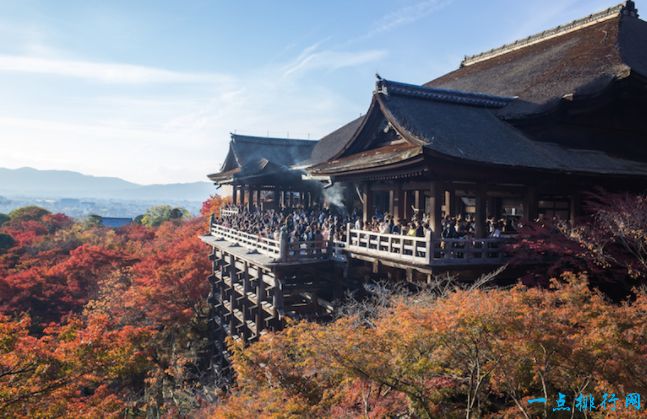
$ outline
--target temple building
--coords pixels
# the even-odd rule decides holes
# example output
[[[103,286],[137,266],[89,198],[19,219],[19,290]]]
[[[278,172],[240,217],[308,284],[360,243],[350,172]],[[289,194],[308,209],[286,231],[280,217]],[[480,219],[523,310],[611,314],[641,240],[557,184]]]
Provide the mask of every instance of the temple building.
[[[233,203],[245,207],[256,205],[260,208],[272,207],[277,208],[299,204],[309,205],[314,199],[318,199],[317,193],[320,188],[315,183],[302,180],[302,171],[292,169],[295,164],[308,159],[316,142],[308,140],[247,136],[232,133],[227,156],[219,172],[207,176],[218,186],[231,186]]]
[[[285,140],[253,138],[255,153],[238,150],[238,138],[233,135],[228,156],[220,173],[209,176],[215,183],[236,185],[237,191],[294,191],[307,194],[298,203],[326,205],[326,190],[339,184],[345,191],[345,211],[357,210],[365,224],[386,214],[404,223],[424,219],[429,228],[423,237],[373,232],[348,223],[343,240],[329,243],[325,256],[318,259],[317,269],[344,263],[343,278],[362,278],[362,269],[413,282],[428,279],[441,272],[492,270],[506,261],[505,244],[515,237],[491,237],[487,228],[487,219],[506,219],[522,225],[541,219],[560,219],[575,224],[586,212],[586,197],[602,189],[617,192],[645,193],[647,186],[647,76],[647,22],[640,20],[634,2],[629,1],[601,12],[463,60],[458,69],[422,85],[391,81],[378,77],[367,113],[317,141],[305,143],[297,154],[284,161],[274,157],[286,148]],[[443,218],[469,217],[476,229],[468,239],[442,237]],[[218,252],[233,243],[245,241],[216,225],[205,239]],[[297,261],[303,250],[291,251],[278,241],[271,250],[256,250],[266,255],[275,254],[272,267]],[[233,193],[237,203],[252,202]],[[248,238],[247,248],[254,248],[253,238]],[[226,299],[229,291],[221,287],[219,291]],[[271,202],[282,199],[280,192]],[[316,293],[308,291],[316,301]]]

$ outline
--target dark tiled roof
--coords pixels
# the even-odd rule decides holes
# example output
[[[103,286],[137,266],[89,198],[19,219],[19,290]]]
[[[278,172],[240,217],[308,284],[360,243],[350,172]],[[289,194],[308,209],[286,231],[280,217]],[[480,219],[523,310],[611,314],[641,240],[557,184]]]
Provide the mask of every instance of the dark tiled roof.
[[[634,175],[647,176],[647,164],[612,157],[601,151],[570,149],[557,144],[534,141],[508,123],[497,117],[496,110],[487,105],[479,106],[477,102],[465,103],[436,95],[437,89],[419,87],[413,92],[408,89],[400,89],[401,83],[379,80],[373,99],[378,106],[372,106],[373,112],[379,112],[411,145],[422,145],[428,154],[442,158],[456,159],[491,165],[590,174]],[[335,160],[313,167],[313,172],[333,174],[372,164],[377,165],[390,156],[377,156],[382,150],[378,149],[371,153],[341,154]],[[352,142],[370,138],[370,133],[364,133],[360,130],[349,140]],[[429,91],[428,95],[419,94],[425,89]],[[455,97],[462,97],[461,93],[455,93]]]
[[[310,172],[315,175],[325,175],[329,173],[340,173],[370,168],[385,167],[383,166],[405,161],[422,154],[422,147],[416,146],[415,147],[408,143],[385,146],[335,160],[329,162],[315,167]]]
[[[496,165],[522,167],[550,170],[602,174],[647,175],[647,164],[614,158],[601,151],[568,149],[560,145],[535,141],[528,138],[523,133],[497,117],[492,110],[480,107],[468,106],[403,96],[390,96],[381,95],[379,99],[389,115],[387,119],[410,139],[422,142],[425,148],[440,155],[459,159]]]
[[[332,158],[339,153],[344,146],[355,133],[360,126],[364,119],[364,117],[362,116],[350,122],[322,138],[316,145],[313,150],[310,158],[304,165],[309,166],[322,163]]]
[[[316,142],[308,140],[259,137],[231,134],[230,149],[220,172],[208,176],[211,180],[215,181],[228,179],[232,176],[247,177],[262,174],[270,174],[282,172],[291,173],[291,167],[309,158]]]
[[[625,78],[633,72],[647,76],[647,23],[634,16],[623,14],[623,4],[601,13],[544,33],[465,60],[460,68],[426,84],[427,87],[474,91],[503,96],[516,96],[520,99],[501,111],[501,115],[512,117],[542,112],[559,102],[562,97],[569,94],[584,95],[598,93],[614,80]]]

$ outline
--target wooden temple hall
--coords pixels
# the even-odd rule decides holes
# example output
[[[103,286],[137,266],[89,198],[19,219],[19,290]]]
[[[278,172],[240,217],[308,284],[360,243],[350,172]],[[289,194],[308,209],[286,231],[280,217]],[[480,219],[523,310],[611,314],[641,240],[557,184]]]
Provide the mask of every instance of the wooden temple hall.
[[[492,237],[487,227],[488,218],[510,220],[517,226],[542,219],[560,219],[575,223],[587,213],[582,201],[601,187],[607,191],[646,192],[647,180],[647,22],[640,19],[634,2],[628,1],[603,11],[463,60],[458,69],[420,86],[378,78],[366,113],[316,142],[232,135],[229,152],[221,171],[208,177],[218,185],[233,185],[236,212],[251,204],[268,208],[329,206],[326,191],[336,187],[343,191],[343,214],[359,214],[364,223],[388,214],[399,221],[423,220],[430,227],[420,236],[371,232],[354,220],[346,224],[343,235],[322,245],[258,237],[213,223],[210,234],[202,238],[212,246],[213,267],[211,301],[218,309],[220,325],[230,334],[253,341],[264,329],[280,327],[285,316],[303,315],[316,318],[332,313],[330,301],[371,274],[416,282],[445,271],[462,272],[493,270],[507,259],[504,244],[515,239],[514,234]],[[473,221],[475,233],[461,238],[443,236],[443,218],[462,217]]]
[[[300,171],[291,169],[295,165],[308,159],[315,145],[316,141],[247,136],[232,134],[228,153],[221,169],[218,173],[208,175],[208,178],[219,186],[229,186],[232,190],[232,204],[248,209],[255,206],[260,209],[292,207],[299,205],[308,207],[317,199],[320,188],[315,182],[304,181]]]

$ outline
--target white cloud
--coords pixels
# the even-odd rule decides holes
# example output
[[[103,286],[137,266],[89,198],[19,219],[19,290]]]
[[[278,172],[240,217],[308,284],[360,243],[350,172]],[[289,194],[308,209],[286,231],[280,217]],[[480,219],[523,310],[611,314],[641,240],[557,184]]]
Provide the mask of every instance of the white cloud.
[[[383,32],[391,30],[403,25],[417,21],[443,8],[452,3],[453,0],[426,0],[422,1],[419,1],[411,5],[407,6],[385,15],[375,23],[372,33],[376,33]]]
[[[319,50],[319,43],[307,48],[295,59],[284,67],[283,77],[313,70],[336,70],[344,68],[357,66],[383,59],[388,54],[383,50],[349,51]]]
[[[40,74],[78,78],[108,83],[142,84],[149,83],[196,83],[223,82],[229,80],[226,76],[219,74],[185,73],[151,67],[118,63],[106,63],[76,60],[49,58],[15,55],[0,55],[0,71],[7,72]]]
[[[361,41],[365,41],[381,33],[388,32],[401,26],[415,22],[428,16],[450,5],[455,0],[423,0],[395,10],[384,15],[373,23],[367,33],[347,41],[343,45],[350,45]]]

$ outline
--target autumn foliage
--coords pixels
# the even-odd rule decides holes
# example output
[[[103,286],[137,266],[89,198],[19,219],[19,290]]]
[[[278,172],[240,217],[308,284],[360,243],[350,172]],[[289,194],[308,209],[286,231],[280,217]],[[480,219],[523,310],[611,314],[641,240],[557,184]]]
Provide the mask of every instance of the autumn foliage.
[[[345,317],[328,326],[302,322],[274,335],[268,336],[249,348],[235,347],[233,363],[237,376],[237,386],[228,400],[212,412],[213,417],[243,418],[250,414],[255,417],[479,417],[492,414],[510,417],[534,417],[544,415],[544,406],[529,406],[528,399],[545,396],[550,403],[559,392],[568,394],[570,402],[581,392],[588,394],[647,392],[647,293],[638,293],[635,301],[616,306],[589,288],[585,277],[565,273],[562,282],[553,281],[551,290],[518,286],[510,290],[493,289],[456,290],[438,298],[432,291],[410,296],[395,296],[369,323],[356,316]]]
[[[281,332],[267,334],[247,348],[229,341],[231,374],[224,374],[214,360],[221,350],[214,338],[207,301],[209,266],[206,246],[197,238],[207,230],[207,217],[227,201],[216,196],[204,204],[201,217],[170,216],[149,225],[135,224],[115,230],[31,207],[2,218],[0,237],[9,237],[0,248],[0,417],[163,417],[210,416],[216,418],[381,417],[550,417],[558,392],[566,395],[570,409],[578,393],[593,394],[599,404],[602,394],[647,393],[647,292],[638,287],[644,264],[627,256],[631,252],[642,258],[645,224],[631,212],[647,201],[617,202],[620,212],[598,212],[591,224],[570,231],[547,225],[524,233],[517,255],[543,262],[546,255],[559,255],[534,276],[540,280],[511,288],[430,286],[415,294],[392,289],[369,301],[348,300],[338,319],[328,324],[293,322]],[[596,288],[602,278],[623,278],[634,288],[620,301],[611,301]],[[614,416],[638,417],[640,413],[619,402]],[[529,404],[529,399],[546,397],[547,404]]]
[[[208,261],[205,248],[197,236],[205,231],[205,218],[176,219],[154,228],[132,225],[115,231],[35,208],[13,212],[0,229],[0,233],[13,237],[13,244],[0,253],[0,416],[31,417],[96,417],[132,415],[158,415],[162,412],[179,412],[198,407],[200,397],[178,397],[174,389],[190,385],[198,389],[201,385],[190,372],[208,346],[204,343],[207,332],[204,301],[207,290]]]

